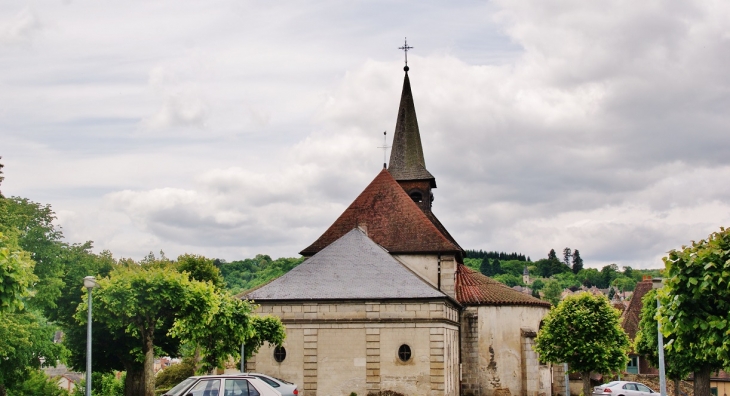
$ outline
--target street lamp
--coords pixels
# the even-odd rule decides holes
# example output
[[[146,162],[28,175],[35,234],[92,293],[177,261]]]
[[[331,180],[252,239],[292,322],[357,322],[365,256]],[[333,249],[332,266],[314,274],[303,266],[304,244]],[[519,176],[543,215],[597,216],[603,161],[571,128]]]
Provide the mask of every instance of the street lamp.
[[[83,279],[84,285],[88,291],[88,306],[87,329],[87,347],[86,382],[86,396],[91,396],[91,382],[92,380],[91,375],[92,371],[91,362],[91,347],[92,339],[91,341],[92,327],[92,289],[98,286],[94,276],[88,276]]]
[[[663,335],[661,331],[661,325],[657,319],[658,341],[659,372],[660,380],[660,392],[661,396],[666,396],[665,366],[664,358],[664,354]],[[652,289],[661,289],[663,286],[663,278],[652,278]],[[658,293],[657,294],[657,311],[659,311],[661,304]]]

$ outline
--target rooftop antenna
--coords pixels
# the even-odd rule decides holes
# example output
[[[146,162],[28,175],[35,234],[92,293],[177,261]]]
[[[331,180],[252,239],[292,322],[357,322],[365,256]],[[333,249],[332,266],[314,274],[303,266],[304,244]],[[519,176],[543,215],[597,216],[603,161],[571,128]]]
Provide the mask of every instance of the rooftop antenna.
[[[399,47],[399,49],[404,51],[405,55],[405,64],[404,71],[408,72],[409,68],[407,64],[407,54],[408,50],[413,49],[413,47],[408,46],[407,41],[407,36],[405,39],[405,42],[403,47]]]
[[[386,134],[387,136],[387,131],[385,131],[383,132],[384,136],[384,142],[383,146],[379,146],[378,148],[382,148],[384,152],[384,161],[383,166],[384,170],[387,166],[386,165],[386,152],[388,148],[390,148],[391,147],[387,145],[387,141]]]

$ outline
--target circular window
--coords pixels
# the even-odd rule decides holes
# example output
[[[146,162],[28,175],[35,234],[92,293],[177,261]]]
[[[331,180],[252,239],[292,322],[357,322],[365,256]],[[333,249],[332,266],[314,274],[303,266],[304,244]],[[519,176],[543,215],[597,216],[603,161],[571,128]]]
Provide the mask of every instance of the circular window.
[[[284,361],[286,357],[286,351],[284,347],[282,346],[276,346],[274,350],[274,357],[275,361],[280,363]]]
[[[399,347],[398,354],[399,359],[404,362],[410,360],[411,356],[411,350],[409,346],[405,344],[404,344]]]

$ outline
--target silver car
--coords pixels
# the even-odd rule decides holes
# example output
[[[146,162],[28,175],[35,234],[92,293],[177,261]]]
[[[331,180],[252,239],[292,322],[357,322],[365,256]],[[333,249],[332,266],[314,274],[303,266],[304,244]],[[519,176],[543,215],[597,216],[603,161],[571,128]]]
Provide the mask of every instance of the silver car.
[[[592,396],[645,396],[657,393],[645,385],[637,382],[625,381],[613,381],[593,388]]]
[[[284,396],[298,396],[298,392],[297,385],[293,383],[274,377],[269,376],[264,374],[256,373],[244,373],[240,375],[247,375],[255,377],[260,379],[278,391]]]
[[[188,378],[164,394],[163,396],[282,396],[279,392],[262,380],[256,377],[245,375],[208,375],[204,376],[194,376]]]

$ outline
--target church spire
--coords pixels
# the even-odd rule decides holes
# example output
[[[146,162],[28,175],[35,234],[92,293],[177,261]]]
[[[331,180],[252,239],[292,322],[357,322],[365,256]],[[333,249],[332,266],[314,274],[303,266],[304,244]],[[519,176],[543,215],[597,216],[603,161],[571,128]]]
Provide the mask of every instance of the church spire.
[[[397,181],[424,180],[428,180],[431,188],[436,187],[434,176],[429,173],[426,169],[422,146],[407,68],[406,70],[400,104],[397,119],[388,170]]]

